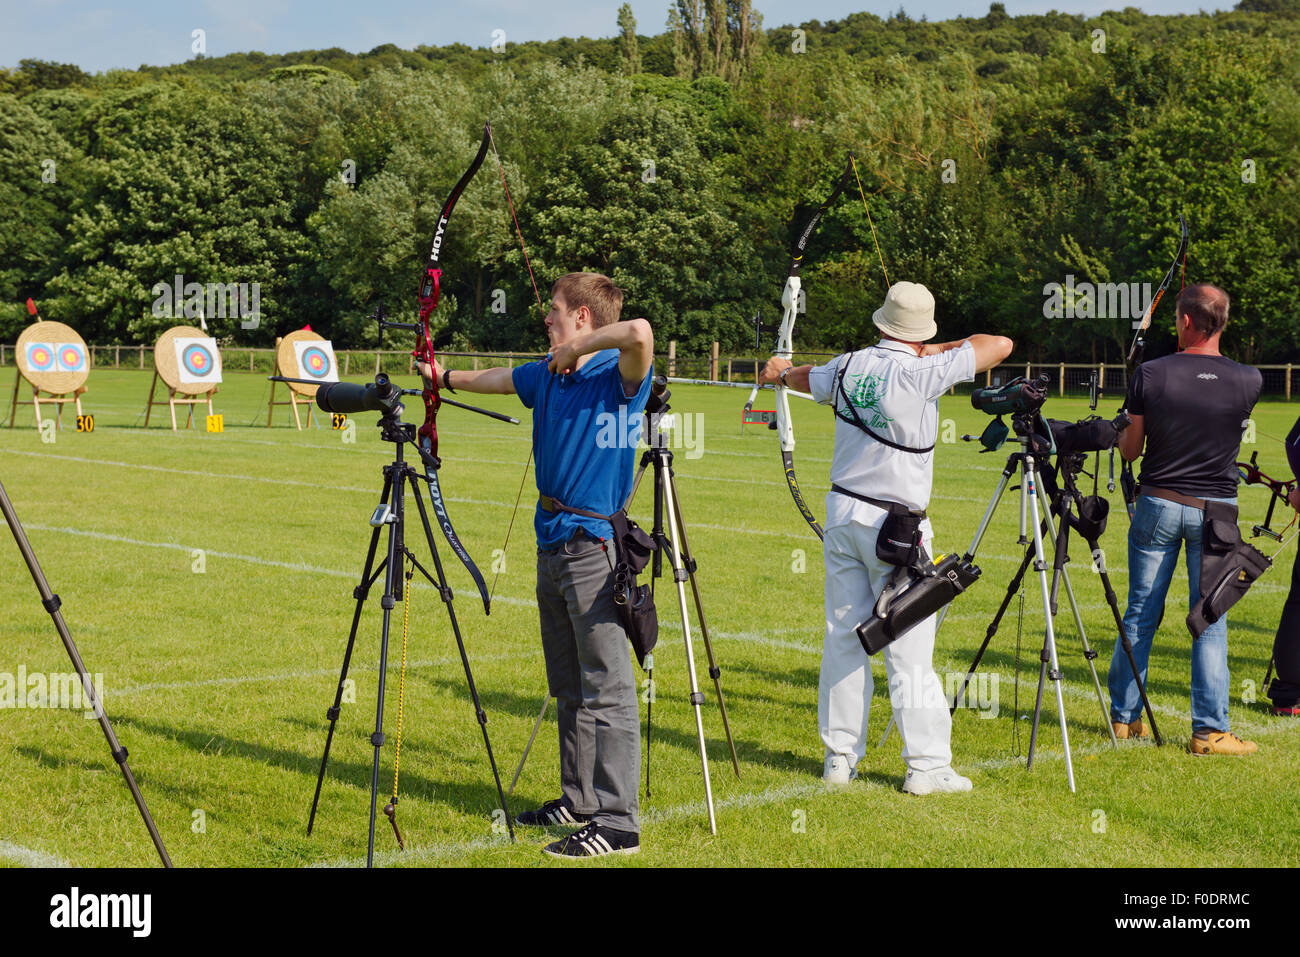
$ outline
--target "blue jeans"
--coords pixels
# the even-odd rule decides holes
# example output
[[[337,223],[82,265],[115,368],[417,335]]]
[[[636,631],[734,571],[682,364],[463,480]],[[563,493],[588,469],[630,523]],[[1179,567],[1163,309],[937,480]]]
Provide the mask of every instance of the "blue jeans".
[[[1200,601],[1201,546],[1204,511],[1164,499],[1143,495],[1138,498],[1128,538],[1129,594],[1123,625],[1133,647],[1133,655],[1145,684],[1151,644],[1162,614],[1182,543],[1186,543],[1189,607]],[[1225,617],[1214,623],[1191,646],[1191,712],[1193,733],[1201,729],[1228,732],[1229,685],[1227,658],[1227,625]],[[1130,724],[1142,714],[1141,698],[1127,657],[1117,637],[1108,675],[1112,721]],[[1236,498],[1215,500],[1236,503]]]

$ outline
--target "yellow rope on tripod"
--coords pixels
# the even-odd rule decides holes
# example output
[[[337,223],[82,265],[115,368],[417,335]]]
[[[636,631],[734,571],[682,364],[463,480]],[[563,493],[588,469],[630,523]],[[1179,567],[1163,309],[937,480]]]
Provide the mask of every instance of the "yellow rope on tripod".
[[[406,586],[403,598],[404,613],[403,618],[402,647],[399,687],[395,763],[392,796],[392,805],[397,804],[404,708],[404,695],[407,660],[409,615],[411,595],[411,583],[414,571],[414,560],[406,572]]]

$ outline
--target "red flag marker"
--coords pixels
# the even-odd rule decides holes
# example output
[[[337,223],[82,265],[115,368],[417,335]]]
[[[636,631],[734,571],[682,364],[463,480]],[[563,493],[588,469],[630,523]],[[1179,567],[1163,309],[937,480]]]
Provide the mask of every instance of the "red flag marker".
[[[32,298],[27,298],[26,303],[27,309],[30,314],[34,316],[38,315],[37,307]]]

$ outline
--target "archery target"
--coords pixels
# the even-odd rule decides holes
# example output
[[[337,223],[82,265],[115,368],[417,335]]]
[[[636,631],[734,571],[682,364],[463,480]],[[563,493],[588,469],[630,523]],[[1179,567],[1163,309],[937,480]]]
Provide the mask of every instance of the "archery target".
[[[26,362],[31,371],[39,373],[56,371],[56,347],[49,343],[38,343],[26,344]]]
[[[81,372],[87,368],[87,357],[84,345],[77,343],[60,343],[57,348],[56,358],[58,371],[65,372]]]
[[[338,382],[338,373],[332,343],[327,340],[308,341],[295,341],[293,345],[300,373],[302,378],[317,380],[321,382]]]
[[[65,324],[54,321],[37,321],[22,331],[15,345],[14,355],[20,375],[38,389],[57,395],[67,394],[82,388],[86,382],[91,370],[89,349],[75,330]]]
[[[171,341],[176,354],[178,382],[187,385],[216,385],[222,381],[221,362],[215,339],[206,337],[186,337],[178,336]]]

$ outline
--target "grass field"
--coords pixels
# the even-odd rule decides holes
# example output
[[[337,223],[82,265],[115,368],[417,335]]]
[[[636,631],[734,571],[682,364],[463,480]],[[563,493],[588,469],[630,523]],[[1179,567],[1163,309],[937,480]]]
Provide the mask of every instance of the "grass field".
[[[902,794],[898,737],[866,754],[859,782],[838,791],[823,788],[816,711],[824,581],[816,540],[789,500],[773,434],[739,425],[742,390],[674,386],[673,409],[696,415],[703,454],[679,450],[676,471],[743,773],[732,773],[711,686],[705,713],[719,833],[709,836],[675,597],[662,590],[651,797],[643,800],[643,852],[620,865],[1294,866],[1300,846],[1295,721],[1275,718],[1256,700],[1295,554],[1293,545],[1229,617],[1233,728],[1261,745],[1253,758],[1193,758],[1185,752],[1189,723],[1185,572],[1181,568],[1152,658],[1149,687],[1168,746],[1109,741],[1068,608],[1056,619],[1079,792],[1067,791],[1053,697],[1049,695],[1034,769],[1013,755],[1016,603],[982,666],[997,677],[997,716],[961,710],[953,721],[954,764],[975,781],[973,794],[916,799]],[[327,429],[264,428],[267,384],[260,376],[230,375],[216,402],[227,424],[222,435],[140,428],[148,373],[98,370],[89,381],[94,433],[61,432],[46,444],[21,408],[18,428],[0,430],[0,473],[91,672],[103,674],[106,706],[175,862],[182,866],[354,865],[364,861],[380,613],[374,592],[353,662],[357,703],[344,708],[314,836],[304,829],[374,506],[392,447],[379,442],[374,416],[358,417],[354,443]],[[434,590],[414,588],[401,776],[402,854],[381,815],[377,862],[387,865],[554,866],[537,851],[549,836],[521,830],[514,845],[491,828],[496,798],[453,638]],[[0,709],[0,864],[155,865],[154,851],[95,722],[68,710]],[[530,476],[490,618],[484,618],[468,576],[439,538],[501,770],[508,784],[545,694],[533,590]],[[482,404],[520,415],[517,428],[449,408],[440,414],[444,490],[453,522],[487,576],[504,538],[529,446],[528,414],[513,398],[486,397]],[[1015,497],[1008,495],[979,554],[985,577],[958,603],[939,634],[935,665],[940,674],[964,671],[1018,562]],[[0,542],[0,673],[65,673],[72,670],[15,547]],[[932,513],[938,551],[964,550],[1006,459],[961,443],[939,448]],[[797,402],[797,467],[815,513],[823,515],[833,425],[827,412]],[[1079,548],[1071,569],[1103,685],[1115,633],[1102,592]],[[555,724],[548,719],[511,802],[516,811],[557,795]],[[1034,581],[1024,604],[1019,696],[1022,715],[1032,702],[1043,619]],[[1268,402],[1256,409],[1261,467],[1285,473],[1281,443],[1297,407]],[[1105,545],[1121,606],[1127,586],[1124,508],[1116,492]],[[391,785],[401,630],[396,631],[390,663],[381,806]],[[986,419],[958,395],[940,407],[959,433],[980,431]],[[1241,490],[1243,526],[1263,518],[1264,492]],[[890,717],[878,662],[873,741]],[[1082,400],[1051,400],[1048,415],[1076,419],[1087,412]],[[651,501],[644,487],[633,515],[644,519]]]

